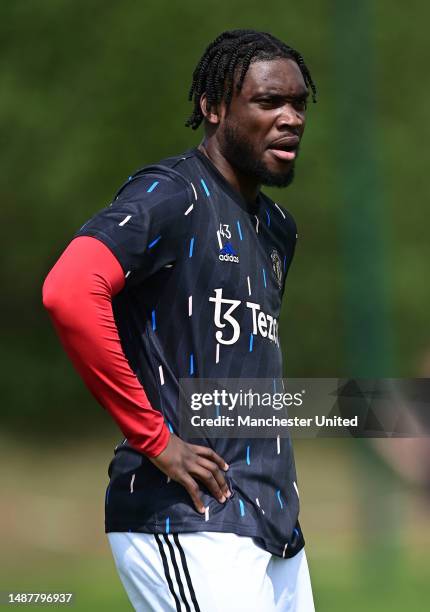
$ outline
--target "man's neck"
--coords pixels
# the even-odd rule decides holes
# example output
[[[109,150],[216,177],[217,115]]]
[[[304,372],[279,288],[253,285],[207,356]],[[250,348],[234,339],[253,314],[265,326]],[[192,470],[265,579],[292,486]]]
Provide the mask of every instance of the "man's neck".
[[[199,144],[198,148],[215,166],[218,170],[230,184],[243,198],[250,206],[255,206],[260,188],[260,184],[256,181],[244,175],[230,164],[220,151],[218,145],[211,140],[206,138]]]

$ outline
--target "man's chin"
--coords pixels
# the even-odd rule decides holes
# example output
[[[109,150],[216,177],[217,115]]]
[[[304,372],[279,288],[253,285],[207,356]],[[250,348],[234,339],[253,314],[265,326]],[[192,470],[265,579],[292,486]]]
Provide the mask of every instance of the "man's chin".
[[[293,182],[294,178],[295,170],[294,163],[291,163],[290,167],[286,171],[282,172],[273,172],[265,168],[264,170],[262,169],[259,177],[260,181],[264,186],[273,187],[284,188],[288,186]]]

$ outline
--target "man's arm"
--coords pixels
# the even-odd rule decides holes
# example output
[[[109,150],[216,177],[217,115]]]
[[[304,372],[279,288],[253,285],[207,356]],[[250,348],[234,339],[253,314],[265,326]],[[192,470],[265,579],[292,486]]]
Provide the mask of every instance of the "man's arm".
[[[124,273],[120,264],[109,248],[93,237],[81,236],[72,241],[48,275],[43,286],[43,303],[48,310],[56,330],[67,353],[89,389],[102,406],[110,412],[132,447],[144,454],[162,471],[185,487],[190,494],[198,511],[205,512],[195,478],[202,481],[215,497],[224,502],[229,490],[221,471],[227,464],[209,448],[185,443],[169,432],[161,413],[152,408],[143,388],[128,363],[123,352],[112,309],[112,298],[124,287]]]

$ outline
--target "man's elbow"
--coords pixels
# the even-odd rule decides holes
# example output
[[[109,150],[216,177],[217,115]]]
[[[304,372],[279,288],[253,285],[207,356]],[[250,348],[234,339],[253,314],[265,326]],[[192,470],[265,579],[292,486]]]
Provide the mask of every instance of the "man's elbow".
[[[69,298],[67,294],[67,287],[59,281],[58,274],[55,274],[55,268],[48,275],[43,283],[42,292],[42,302],[44,307],[48,310],[52,317],[57,318],[68,308]]]

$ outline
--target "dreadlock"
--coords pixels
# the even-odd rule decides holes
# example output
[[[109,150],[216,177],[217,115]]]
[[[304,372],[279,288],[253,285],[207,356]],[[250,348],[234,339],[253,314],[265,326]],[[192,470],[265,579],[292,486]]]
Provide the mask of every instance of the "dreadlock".
[[[223,99],[229,105],[232,98],[236,71],[241,67],[236,83],[237,92],[241,90],[247,71],[251,63],[257,60],[269,60],[277,58],[285,58],[292,59],[297,63],[306,84],[312,90],[312,100],[316,103],[316,88],[302,56],[295,50],[270,34],[252,30],[232,30],[221,33],[206,49],[194,71],[188,98],[191,102],[194,98],[194,110],[184,125],[197,129],[203,120],[203,116],[200,106],[201,95],[206,91],[208,107],[218,103]]]

